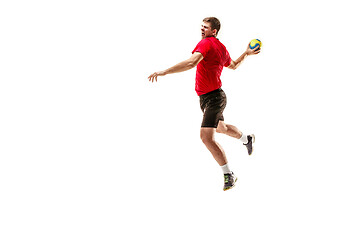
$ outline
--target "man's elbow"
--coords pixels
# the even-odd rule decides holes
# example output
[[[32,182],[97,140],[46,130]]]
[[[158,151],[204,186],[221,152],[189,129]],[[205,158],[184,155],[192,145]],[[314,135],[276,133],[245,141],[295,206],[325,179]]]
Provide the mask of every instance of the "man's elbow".
[[[237,68],[238,67],[234,64],[231,64],[227,67],[232,70],[236,70]]]
[[[191,69],[197,66],[198,62],[194,61],[189,61],[188,65],[189,69]]]
[[[237,68],[237,65],[232,59],[230,63],[228,67],[227,65],[227,68],[234,70]]]

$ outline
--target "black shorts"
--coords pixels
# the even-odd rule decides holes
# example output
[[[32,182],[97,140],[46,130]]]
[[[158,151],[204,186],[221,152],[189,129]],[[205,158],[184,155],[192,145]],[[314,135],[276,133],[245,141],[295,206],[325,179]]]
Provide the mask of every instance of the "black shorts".
[[[226,106],[227,100],[225,92],[220,88],[218,89],[200,96],[200,106],[203,113],[203,119],[201,127],[208,127],[217,128],[219,121],[224,121],[223,112]]]

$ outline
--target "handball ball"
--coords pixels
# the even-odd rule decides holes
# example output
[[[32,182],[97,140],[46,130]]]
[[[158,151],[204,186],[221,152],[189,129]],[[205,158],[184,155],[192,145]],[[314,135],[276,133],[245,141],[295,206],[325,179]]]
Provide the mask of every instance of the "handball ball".
[[[260,49],[262,45],[262,42],[258,39],[254,39],[250,41],[250,49],[258,48],[257,47],[258,45]]]

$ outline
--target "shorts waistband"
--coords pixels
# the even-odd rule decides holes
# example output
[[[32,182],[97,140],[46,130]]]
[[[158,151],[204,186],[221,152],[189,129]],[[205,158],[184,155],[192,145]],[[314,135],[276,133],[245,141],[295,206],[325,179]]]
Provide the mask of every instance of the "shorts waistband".
[[[215,93],[218,93],[224,91],[220,88],[218,89],[217,89],[202,95],[199,96],[201,97],[205,97]]]

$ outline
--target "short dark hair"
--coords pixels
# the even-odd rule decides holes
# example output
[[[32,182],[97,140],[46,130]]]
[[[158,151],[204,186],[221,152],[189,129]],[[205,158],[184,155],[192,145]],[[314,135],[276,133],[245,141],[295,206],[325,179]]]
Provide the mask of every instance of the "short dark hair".
[[[216,31],[216,35],[217,35],[220,29],[221,25],[219,19],[218,19],[215,17],[207,17],[203,19],[203,22],[207,22],[211,24],[211,28],[212,30],[214,29],[218,30]]]

